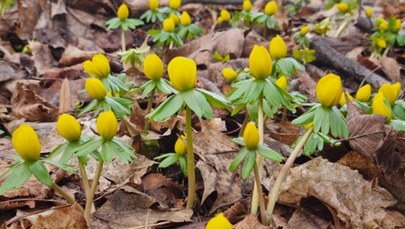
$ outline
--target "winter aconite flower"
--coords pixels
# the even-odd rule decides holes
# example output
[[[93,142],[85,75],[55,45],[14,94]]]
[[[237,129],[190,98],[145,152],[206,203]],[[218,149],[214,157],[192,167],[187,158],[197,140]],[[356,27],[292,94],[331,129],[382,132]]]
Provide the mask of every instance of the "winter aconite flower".
[[[129,10],[126,4],[124,3],[122,3],[118,9],[117,12],[117,16],[121,21],[125,21],[128,18],[129,14]]]
[[[342,85],[341,80],[339,76],[332,73],[330,73],[321,78],[317,84],[316,91],[316,96],[319,102],[325,107],[332,107],[338,104],[340,100],[342,92]]]
[[[175,153],[179,155],[184,155],[187,151],[187,147],[185,143],[183,142],[186,140],[185,136],[179,136],[175,144]]]
[[[368,7],[365,7],[365,13],[368,18],[371,18],[373,15],[373,11],[371,7],[370,6],[366,6]]]
[[[81,135],[81,128],[80,124],[76,118],[69,114],[63,114],[59,116],[57,123],[57,130],[60,135],[68,141],[71,142],[76,142],[80,139]]]
[[[350,6],[346,3],[342,2],[337,4],[336,5],[337,8],[340,13],[346,13],[348,11],[349,7]]]
[[[387,43],[385,39],[383,38],[378,38],[376,42],[376,43],[378,47],[378,48],[382,48],[383,49],[387,47]]]
[[[391,109],[384,101],[384,94],[381,92],[379,92],[374,98],[372,104],[372,108],[373,114],[376,114],[384,116],[388,119],[386,120],[389,121],[392,119],[392,114]]]
[[[378,27],[380,29],[378,30],[385,31],[388,29],[388,24],[386,20],[382,18],[380,18],[379,21],[380,23]]]
[[[232,225],[226,217],[225,217],[223,213],[219,213],[214,217],[209,220],[205,228],[208,229],[232,229]]]
[[[149,9],[153,11],[157,9],[159,6],[159,0],[150,0],[149,3]]]
[[[166,19],[163,22],[163,27],[164,31],[169,32],[173,32],[175,28],[175,23],[173,19],[173,18],[170,17]]]
[[[398,32],[401,28],[402,27],[402,23],[401,19],[396,19],[394,25],[393,30],[394,32]]]
[[[279,59],[285,57],[287,54],[287,47],[285,43],[282,38],[278,35],[270,41],[269,46],[271,56],[275,59]]]
[[[252,7],[252,4],[250,0],[244,0],[243,3],[243,10],[247,12],[251,11]]]
[[[280,87],[281,89],[286,90],[287,90],[288,85],[287,80],[288,79],[284,76],[282,76],[278,78],[276,82],[276,85]]]
[[[367,84],[365,85],[360,88],[359,89],[356,94],[356,98],[357,100],[362,102],[366,102],[370,99],[371,95],[371,88],[370,84]]]
[[[110,67],[108,59],[102,54],[95,54],[92,59],[90,62],[90,60],[86,60],[83,64],[83,68],[85,72],[94,77],[100,78],[104,78],[109,76],[110,72]]]
[[[233,81],[235,78],[236,80],[237,74],[232,68],[224,68],[222,71],[222,73],[226,80],[231,81]]]
[[[183,26],[187,26],[191,24],[191,18],[189,14],[185,11],[183,11],[180,18],[180,21]]]
[[[162,61],[159,56],[157,56],[154,52],[153,54],[149,54],[144,60],[144,73],[147,78],[151,80],[157,80],[161,78],[163,76],[164,72],[164,66]]]
[[[278,10],[278,6],[277,2],[273,0],[273,1],[268,2],[265,6],[264,13],[270,16],[271,16],[277,12]]]
[[[310,29],[308,25],[301,27],[300,31],[300,35],[303,36],[304,36],[308,33]]]
[[[243,138],[247,148],[250,150],[256,149],[258,145],[260,138],[260,136],[258,130],[253,122],[249,122],[246,126],[243,134]]]
[[[218,18],[218,22],[223,22],[230,21],[231,17],[231,15],[228,10],[224,9],[222,9],[220,13],[220,17]]]
[[[179,91],[184,92],[182,91],[187,91],[194,88],[196,83],[197,77],[197,70],[196,63],[192,59],[184,57],[175,57],[169,62],[168,67],[168,72],[169,78],[174,88]]]
[[[171,13],[169,16],[169,18],[172,18],[174,23],[175,28],[177,26],[179,22],[179,18],[178,17],[175,13]]]
[[[99,100],[104,99],[104,98],[106,95],[107,94],[106,89],[104,85],[99,79],[95,78],[87,78],[85,81],[85,88],[91,98]]]
[[[398,97],[400,93],[401,89],[401,85],[398,81],[397,83],[391,84],[387,83],[383,83],[380,88],[378,92],[381,92],[386,99],[387,99],[391,106],[394,105],[394,104]]]
[[[353,102],[354,100],[354,98],[348,93],[342,92],[339,103],[342,107],[343,106],[347,103],[346,99],[346,95],[348,97],[350,102]]]
[[[169,0],[169,7],[175,10],[177,10],[181,5],[181,0]]]
[[[268,77],[271,74],[272,70],[272,63],[270,55],[266,48],[262,46],[254,45],[254,46],[249,56],[249,68],[251,73],[254,78],[259,79],[264,79]]]
[[[35,131],[30,125],[26,124],[22,124],[13,132],[12,137],[12,144],[14,148],[20,157],[26,161],[35,161],[39,158],[41,150],[41,145],[37,135]]]
[[[115,115],[114,112],[110,111],[101,112],[96,121],[96,124],[97,130],[100,136],[105,140],[111,140],[116,134],[118,130],[118,123]]]

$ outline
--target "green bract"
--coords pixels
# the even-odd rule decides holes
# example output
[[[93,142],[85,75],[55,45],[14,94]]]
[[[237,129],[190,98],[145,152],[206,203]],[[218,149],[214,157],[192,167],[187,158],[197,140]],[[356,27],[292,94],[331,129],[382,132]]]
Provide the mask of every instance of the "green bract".
[[[139,26],[144,24],[145,23],[141,20],[137,19],[126,18],[125,20],[121,20],[120,18],[116,17],[111,19],[106,22],[106,25],[108,29],[115,29],[120,28],[124,31],[126,31],[129,29],[134,29]]]

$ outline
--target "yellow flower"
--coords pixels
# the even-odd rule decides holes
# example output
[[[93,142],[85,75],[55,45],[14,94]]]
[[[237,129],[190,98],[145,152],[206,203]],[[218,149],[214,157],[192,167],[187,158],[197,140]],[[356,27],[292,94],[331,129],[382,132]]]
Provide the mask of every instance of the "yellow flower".
[[[243,10],[247,12],[251,11],[252,7],[252,4],[250,0],[244,0],[243,3]]]
[[[174,88],[180,92],[187,91],[194,88],[197,80],[197,69],[195,61],[192,59],[184,57],[175,57],[169,62],[168,67],[168,72],[169,78]]]
[[[301,27],[300,31],[300,35],[303,36],[304,36],[308,33],[310,29],[308,25]]]
[[[76,118],[69,114],[63,114],[59,116],[57,123],[57,130],[60,135],[64,138],[70,142],[76,142],[80,139],[81,135],[81,128],[80,124]]]
[[[191,24],[191,18],[189,14],[185,11],[183,11],[181,15],[180,21],[183,26],[187,26]]]
[[[158,80],[163,76],[164,72],[164,66],[162,61],[159,56],[158,56],[155,53],[147,55],[144,61],[144,73],[147,78],[151,80]]]
[[[376,114],[384,116],[388,119],[386,120],[389,121],[392,119],[392,115],[391,108],[387,106],[384,102],[384,96],[382,92],[378,92],[376,96],[375,96],[373,100],[372,105],[373,114]]]
[[[265,47],[263,46],[254,45],[254,46],[249,56],[249,68],[251,73],[254,78],[259,79],[264,79],[268,77],[271,74],[272,70],[272,61],[269,53]]]
[[[378,27],[380,29],[378,30],[385,31],[388,29],[388,24],[385,19],[381,18],[379,18],[378,20],[380,23]]]
[[[106,95],[106,89],[103,83],[99,79],[95,78],[87,78],[85,81],[85,88],[90,96],[91,98],[99,100],[104,99],[104,98]]]
[[[278,35],[270,41],[269,46],[271,56],[275,59],[279,59],[285,57],[287,54],[287,47],[285,43],[282,38]]]
[[[339,104],[342,92],[342,85],[341,80],[339,76],[332,73],[330,73],[321,78],[317,84],[316,91],[316,96],[319,102],[325,107],[332,107],[338,104]]]
[[[371,7],[370,6],[366,6],[368,7],[365,7],[365,13],[368,18],[371,18],[373,15],[373,11]]]
[[[229,81],[232,81],[236,79],[237,75],[237,73],[231,68],[224,68],[222,71],[222,73],[225,79]]]
[[[308,130],[313,127],[313,122],[309,122],[311,123],[306,124],[304,127],[305,130]]]
[[[122,21],[124,21],[128,18],[129,14],[129,10],[126,4],[124,3],[122,3],[119,8],[118,7],[117,14],[118,18]]]
[[[394,104],[398,97],[400,93],[401,89],[401,85],[398,81],[397,83],[391,84],[387,83],[383,83],[380,88],[378,92],[380,93],[381,92],[388,101],[392,107]]]
[[[205,228],[206,229],[232,229],[232,225],[229,221],[224,215],[223,213],[219,213],[214,217],[209,220]]]
[[[276,85],[280,87],[281,89],[286,90],[287,90],[288,85],[287,78],[283,75],[284,76],[279,77],[276,82]]]
[[[169,7],[175,10],[177,10],[181,5],[181,0],[169,0]]]
[[[222,9],[220,13],[220,17],[222,20],[223,21],[230,21],[231,17],[231,15],[228,10],[224,9]]]
[[[362,102],[366,102],[370,99],[371,95],[371,88],[370,84],[367,84],[365,85],[360,88],[359,89],[356,94],[356,98],[357,100]]]
[[[166,19],[163,22],[163,27],[164,31],[169,32],[173,32],[175,28],[175,24],[173,19],[170,17]]]
[[[339,103],[342,107],[343,106],[346,104],[346,100],[345,93],[343,92],[342,92]],[[350,94],[346,92],[346,95],[349,99],[350,102],[353,102],[354,100],[354,99]]]
[[[378,38],[376,42],[377,46],[380,48],[386,48],[387,46],[386,40],[383,38]]]
[[[157,9],[159,6],[159,0],[150,0],[149,3],[149,9],[153,11]]]
[[[105,140],[111,140],[116,134],[118,130],[118,123],[115,115],[114,112],[110,111],[101,112],[96,121],[96,124],[97,130],[100,136]]]
[[[35,161],[39,158],[41,150],[41,145],[37,134],[33,128],[30,125],[26,124],[22,124],[13,132],[12,137],[12,144],[14,148],[20,157],[26,161]]]
[[[265,9],[264,10],[266,15],[271,16],[277,12],[278,10],[278,5],[275,1],[271,1],[269,2],[265,5]]]
[[[169,18],[172,18],[174,23],[175,27],[178,25],[179,21],[179,19],[177,15],[173,13],[172,12],[169,16]]]
[[[181,136],[179,136],[175,144],[175,153],[179,155],[182,155],[186,153],[187,151],[187,146],[184,142],[185,140],[185,136],[183,135]]]
[[[100,78],[104,78],[109,76],[110,72],[110,67],[108,59],[102,54],[95,54],[92,59],[90,62],[90,60],[86,60],[83,64],[83,68],[85,72],[94,77]]]
[[[348,11],[349,7],[350,6],[346,3],[342,3],[344,2],[336,4],[336,6],[337,8],[340,13],[346,13]]]
[[[402,27],[402,23],[400,19],[396,19],[395,21],[394,30],[396,32],[398,32]]]
[[[260,139],[260,136],[258,130],[253,122],[249,122],[246,126],[243,134],[243,138],[246,146],[249,150],[253,150],[256,149]]]

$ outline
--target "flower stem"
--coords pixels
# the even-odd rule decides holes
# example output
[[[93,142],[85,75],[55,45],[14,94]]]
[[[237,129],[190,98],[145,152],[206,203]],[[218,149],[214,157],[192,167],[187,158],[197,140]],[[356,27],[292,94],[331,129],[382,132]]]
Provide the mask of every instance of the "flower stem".
[[[263,105],[263,101],[262,97],[260,97],[258,103],[258,127],[260,138],[259,144],[262,145],[264,141],[263,142],[264,134],[264,122]],[[252,197],[251,208],[251,213],[252,215],[256,215],[258,210],[259,204],[259,197],[257,189],[259,188],[255,181],[254,188]],[[260,182],[260,172],[262,168],[262,163],[263,159],[261,155],[259,154],[258,153],[256,160],[257,165],[258,169],[258,179]]]
[[[121,40],[122,52],[125,52],[126,50],[126,46],[125,35],[125,31],[123,30],[121,30]]]
[[[282,168],[278,176],[270,193],[269,194],[269,200],[266,211],[267,211],[268,220],[269,221],[265,223],[265,225],[269,225],[274,208],[278,198],[281,185],[284,181],[288,173],[296,158],[299,154],[304,145],[313,131],[313,127],[307,130],[307,131],[302,137],[298,143]]]
[[[344,30],[350,21],[350,15],[346,14],[343,22],[338,29],[334,35],[334,38],[336,38],[340,36],[340,35]]]
[[[254,167],[255,183],[257,187],[257,194],[259,198],[259,200],[260,214],[262,223],[266,223],[268,221],[266,217],[266,212],[264,200],[263,195],[260,178],[259,171],[257,164],[257,162],[255,162]]]
[[[97,167],[95,176],[92,183],[89,194],[88,194],[85,207],[84,216],[86,220],[88,226],[90,226],[90,220],[91,210],[94,198],[95,193],[98,186],[99,178],[100,178],[103,166],[104,161],[101,159],[100,160]]]
[[[83,188],[85,192],[86,196],[87,199],[88,197],[88,195],[90,190],[89,183],[87,175],[85,168],[83,164],[78,157],[78,161],[80,174],[82,178],[82,182]]]
[[[73,197],[65,192],[62,188],[55,183],[53,182],[52,186],[50,187],[53,189],[59,194],[70,204],[75,204],[77,210],[83,213],[84,211],[82,207],[78,204],[77,203]]]
[[[191,115],[191,111],[189,107],[187,105],[186,110],[186,130],[187,152],[187,160],[188,182],[188,197],[186,207],[187,209],[191,209],[193,208],[196,196],[195,177],[195,169],[194,158],[193,145],[192,136]]]
[[[147,114],[149,114],[151,111],[153,104],[154,97],[155,93],[155,89],[153,89],[150,94],[150,95],[147,106],[146,113]],[[145,122],[145,130],[149,130],[150,128],[150,123],[147,119]]]

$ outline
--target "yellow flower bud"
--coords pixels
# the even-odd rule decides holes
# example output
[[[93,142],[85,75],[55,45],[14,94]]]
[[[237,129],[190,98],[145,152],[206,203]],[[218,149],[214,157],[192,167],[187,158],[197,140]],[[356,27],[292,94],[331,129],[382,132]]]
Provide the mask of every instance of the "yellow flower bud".
[[[304,127],[305,130],[308,130],[313,127],[313,122],[309,122],[311,123],[306,124]]]
[[[336,6],[337,8],[340,13],[346,13],[348,11],[349,7],[350,6],[346,3],[342,3],[344,2],[336,4]]]
[[[252,4],[250,0],[244,0],[243,3],[243,10],[247,12],[251,11],[252,7]]]
[[[300,31],[300,35],[303,36],[304,36],[308,33],[310,29],[308,25],[301,27]]]
[[[283,75],[284,76],[279,77],[276,82],[276,85],[280,87],[281,89],[286,90],[287,90],[288,85],[287,78]]]
[[[398,81],[397,83],[391,84],[387,83],[383,83],[380,88],[378,92],[380,93],[381,92],[385,98],[389,101],[390,105],[393,106],[399,95],[401,90],[401,85]]]
[[[163,27],[164,31],[169,32],[173,32],[175,28],[175,24],[173,18],[170,17],[166,19],[163,22]]]
[[[119,8],[118,7],[117,14],[118,18],[122,21],[124,21],[128,18],[129,14],[129,10],[126,4],[124,3],[122,3]]]
[[[189,14],[185,11],[183,11],[181,15],[180,21],[183,26],[187,26],[191,24],[191,18]]]
[[[149,9],[153,11],[157,9],[159,6],[159,0],[150,0],[149,3]]]
[[[177,10],[181,5],[181,0],[169,0],[169,7],[175,10]]]
[[[209,220],[205,228],[206,229],[232,229],[232,225],[229,221],[224,215],[223,213],[219,213],[214,217]]]
[[[85,72],[94,77],[100,78],[104,78],[109,76],[110,74],[110,67],[108,59],[102,54],[95,54],[92,59],[90,62],[90,60],[86,60],[83,64],[83,68]]]
[[[269,44],[270,53],[272,58],[277,59],[279,59],[285,57],[287,54],[287,47],[285,43],[282,38],[278,35],[272,39]]]
[[[100,136],[105,140],[110,140],[117,134],[118,128],[118,123],[115,115],[114,112],[110,111],[105,111],[101,113],[100,113],[96,121],[96,124],[97,130]]]
[[[367,84],[365,85],[360,88],[359,89],[356,94],[356,98],[357,100],[362,102],[366,102],[370,99],[371,95],[371,88],[370,84]]]
[[[179,136],[175,144],[175,153],[179,155],[182,155],[186,153],[187,151],[187,146],[184,142],[185,140],[185,136],[183,135],[181,136]]]
[[[388,23],[382,18],[381,17],[379,26],[378,28],[382,31],[386,31],[388,28]]]
[[[99,100],[104,99],[104,98],[106,95],[106,89],[103,83],[99,79],[95,78],[87,78],[85,81],[85,88],[91,98]]]
[[[365,6],[365,13],[368,18],[371,18],[373,15],[373,11],[371,7],[367,6],[366,8]]]
[[[168,16],[173,19],[175,27],[178,25],[179,21],[179,19],[177,15],[173,13],[172,13]]]
[[[386,40],[383,38],[378,38],[376,43],[379,48],[386,48],[387,46]]]
[[[278,10],[278,6],[277,2],[273,1],[268,2],[265,6],[265,10],[264,8],[265,14],[267,14],[269,16],[271,16],[277,12]]]
[[[395,21],[394,30],[396,32],[398,32],[402,27],[402,23],[400,19],[396,19]]]
[[[192,59],[184,57],[175,57],[169,62],[168,67],[168,72],[169,78],[174,88],[180,92],[187,91],[194,88],[197,80],[197,69],[195,61]]]
[[[230,21],[231,17],[231,15],[228,10],[224,9],[222,9],[220,13],[220,17],[222,20],[223,21]]]
[[[30,125],[26,124],[22,124],[13,132],[12,137],[12,144],[14,148],[20,157],[26,161],[36,161],[40,157],[41,147],[40,141],[39,141],[37,133],[35,131]]]
[[[144,73],[147,78],[151,80],[158,80],[163,76],[164,72],[164,65],[162,61],[159,56],[157,56],[154,52],[153,54],[149,54],[144,60]]]
[[[236,79],[237,77],[237,73],[231,68],[224,68],[222,71],[222,73],[225,79],[229,81],[232,81]]]
[[[345,93],[343,92],[342,92],[339,103],[342,107],[343,106],[346,104],[346,100]],[[346,92],[346,95],[349,99],[350,102],[353,102],[354,100],[354,99],[350,94]]]
[[[258,144],[259,144],[260,136],[258,130],[253,122],[249,122],[246,126],[243,134],[243,138],[246,146],[249,150],[253,150],[256,149]]]
[[[390,107],[387,106],[384,102],[384,96],[382,92],[378,92],[376,96],[375,96],[373,100],[372,105],[373,114],[376,114],[384,116],[388,119],[386,120],[389,121],[392,119],[392,113]]]
[[[70,142],[76,142],[80,139],[81,135],[81,128],[80,124],[76,118],[69,114],[63,114],[59,116],[57,123],[57,130],[60,135],[64,138]]]
[[[316,96],[319,102],[325,107],[332,107],[338,104],[339,104],[342,92],[342,85],[341,80],[339,76],[332,73],[330,73],[321,78],[317,84],[316,91]]]
[[[254,46],[249,56],[249,68],[251,73],[254,78],[259,79],[264,79],[268,77],[271,74],[272,70],[272,61],[269,53],[266,48],[262,46],[254,45]]]

